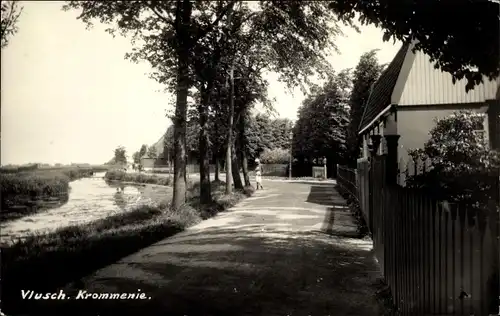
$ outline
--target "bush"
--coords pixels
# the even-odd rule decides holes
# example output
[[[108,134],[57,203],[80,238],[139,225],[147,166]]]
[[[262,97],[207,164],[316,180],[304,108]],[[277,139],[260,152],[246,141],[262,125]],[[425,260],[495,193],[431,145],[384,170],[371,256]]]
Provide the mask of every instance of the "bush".
[[[173,178],[170,176],[164,176],[150,175],[142,173],[128,173],[124,171],[120,170],[111,170],[105,173],[105,180],[117,181],[130,182],[148,184],[152,184],[169,186],[173,184]]]
[[[277,148],[275,149],[266,149],[261,153],[260,157],[261,163],[268,164],[286,164],[289,162],[290,156],[290,152],[285,149]]]
[[[482,204],[487,204],[494,196],[498,179],[498,168],[500,168],[500,153],[490,149],[487,140],[477,131],[483,129],[484,114],[468,111],[459,111],[445,118],[436,121],[436,125],[430,132],[430,138],[425,144],[423,149],[412,150],[408,152],[414,161],[430,161],[430,166],[425,173],[414,175],[407,175],[407,186],[424,190],[435,198],[452,202],[464,202],[478,206]]]
[[[94,171],[90,168],[70,168],[66,169],[62,169],[61,173],[66,176],[72,181],[86,177],[88,177],[92,176]],[[46,171],[49,172],[51,171]]]
[[[132,211],[119,214],[83,225],[67,227],[45,235],[35,235],[2,249],[3,279],[2,303],[5,311],[15,314],[32,312],[40,308],[51,308],[47,305],[41,306],[35,304],[61,304],[56,301],[36,303],[22,301],[19,294],[22,289],[28,289],[43,292],[55,291],[66,284],[76,281],[98,269],[113,263],[126,256],[165,238],[173,235],[198,222],[204,217],[208,217],[233,206],[246,195],[238,192],[229,196],[224,194],[224,182],[219,182],[213,193],[214,200],[212,204],[203,208],[196,205],[196,199],[192,198],[178,210],[172,210],[167,203],[155,203],[143,205]]]

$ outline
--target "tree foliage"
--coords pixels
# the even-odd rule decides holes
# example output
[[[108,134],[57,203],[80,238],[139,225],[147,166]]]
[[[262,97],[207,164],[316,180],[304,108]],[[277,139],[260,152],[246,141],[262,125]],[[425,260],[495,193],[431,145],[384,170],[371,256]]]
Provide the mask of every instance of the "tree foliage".
[[[192,157],[199,157],[199,151],[198,153],[199,145],[198,147],[199,139],[198,135],[199,133],[199,128],[198,124],[194,121],[190,120],[187,124],[186,141],[186,147],[188,154]],[[166,145],[163,147],[173,153],[174,147],[174,125],[170,125],[167,129],[167,132],[165,133],[164,144]]]
[[[152,146],[148,148],[147,154],[148,158],[150,158],[154,159],[158,158],[158,154],[157,149],[155,146]]]
[[[89,26],[95,18],[103,23],[113,25],[108,31],[113,34],[117,31],[130,36],[135,48],[126,56],[133,61],[146,60],[154,68],[151,77],[177,93],[176,106],[174,118],[174,186],[173,205],[176,209],[185,202],[186,184],[186,144],[187,100],[189,88],[195,86],[207,91],[211,80],[216,72],[225,73],[235,63],[241,66],[258,68],[258,63],[245,63],[246,59],[254,55],[253,59],[261,62],[263,69],[280,73],[280,79],[292,86],[306,82],[309,76],[315,72],[320,73],[328,72],[328,63],[325,58],[329,48],[335,48],[332,37],[339,32],[334,14],[327,9],[327,3],[295,1],[280,2],[272,1],[247,2],[239,1],[195,1],[182,0],[174,2],[166,1],[71,1],[63,8],[82,10],[79,18]],[[203,127],[200,132],[206,132],[206,111],[201,111],[200,123]],[[206,133],[201,143],[205,149]],[[204,164],[206,160],[206,150],[202,153]],[[233,129],[229,125],[228,132]]]
[[[293,136],[293,148],[294,158],[311,160],[311,159],[325,156],[338,162],[345,157],[346,145],[346,129],[348,122],[348,101],[351,83],[349,71],[345,70],[333,76],[330,79],[324,86],[320,87],[306,98],[299,110],[298,119],[294,127]]]
[[[498,168],[500,168],[500,155],[498,151],[491,150],[487,140],[481,131],[483,131],[484,114],[467,111],[459,111],[445,118],[436,121],[436,125],[430,132],[430,138],[425,144],[423,149],[409,151],[410,156],[416,161],[428,160],[430,164],[429,168],[426,172],[408,177],[406,184],[410,187],[423,189],[438,199],[453,202],[465,202],[485,204],[492,198],[495,178],[498,179]]]
[[[433,0],[428,1],[408,0],[397,1],[385,0],[375,0],[373,1],[329,1],[330,8],[342,18],[352,20],[358,12],[362,24],[372,24],[384,30],[383,40],[397,39],[404,42],[410,40],[418,40],[415,49],[421,50],[430,56],[432,61],[436,62],[438,68],[451,74],[454,80],[467,79],[467,90],[472,88],[483,80],[483,75],[494,80],[499,74],[500,66],[499,59],[499,5],[498,1],[476,0],[447,0],[443,1]]]
[[[236,1],[224,1],[217,2],[180,0],[176,1],[70,1],[63,7],[66,11],[72,9],[81,10],[80,19],[90,27],[94,19],[111,26],[107,31],[113,35],[117,32],[129,36],[135,48],[125,56],[133,61],[143,60],[149,62],[153,70],[150,76],[172,92],[176,91],[176,100],[175,113],[173,117],[174,125],[174,190],[172,207],[177,210],[185,203],[187,183],[186,172],[186,129],[189,89],[194,85],[192,58],[197,46],[202,45],[204,37],[218,27],[222,19],[229,9],[235,5]]]
[[[118,146],[114,151],[114,157],[113,159],[115,164],[125,164],[127,163],[126,150],[123,146]]]
[[[349,100],[350,111],[349,112],[349,122],[347,134],[347,158],[349,163],[356,167],[356,163],[360,150],[360,141],[358,135],[358,128],[361,121],[365,106],[370,94],[372,86],[378,78],[382,70],[383,65],[379,65],[376,54],[378,50],[372,50],[362,55],[353,73],[353,85]]]
[[[247,122],[247,127],[245,130],[247,141],[247,145],[246,150],[250,160],[260,157],[264,150],[282,149],[289,150],[290,146],[290,133],[293,129],[293,125],[292,121],[286,118],[279,118],[273,119],[265,114],[259,113],[254,116],[248,116]]]
[[[18,29],[17,25],[18,21],[23,9],[23,7],[19,5],[18,1],[2,1],[1,4],[1,49],[5,48],[8,44],[11,37],[17,33]]]
[[[138,151],[137,151],[133,153],[132,157],[133,161],[135,164],[139,164],[141,160],[141,157]]]
[[[139,157],[141,157],[141,158],[146,154],[148,150],[148,146],[145,144],[143,144],[140,149],[139,152]]]
[[[133,156],[132,156],[134,163],[138,164],[141,162],[141,158],[145,156],[148,151],[148,146],[145,144],[143,144],[140,149],[139,151],[134,152]]]

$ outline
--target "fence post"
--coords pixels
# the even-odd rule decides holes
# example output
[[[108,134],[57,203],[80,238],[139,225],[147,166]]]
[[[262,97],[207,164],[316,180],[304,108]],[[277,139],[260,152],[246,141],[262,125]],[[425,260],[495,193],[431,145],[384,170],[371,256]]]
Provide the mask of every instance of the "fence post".
[[[373,236],[374,229],[373,231],[373,217],[374,213],[373,208],[374,208],[373,203],[373,183],[374,179],[373,170],[374,158],[376,157],[378,149],[380,145],[381,139],[381,135],[370,135],[371,141],[372,139],[372,144],[369,148],[370,155],[369,160],[368,186],[369,193],[368,208],[368,218],[369,224],[368,222],[369,229]]]
[[[494,200],[490,200],[488,207],[489,212],[488,217],[490,228],[492,234],[492,238],[491,249],[493,255],[492,258],[492,262],[491,273],[488,278],[488,290],[489,294],[488,311],[489,313],[493,313],[500,312],[500,242],[500,215],[498,209],[497,202]]]
[[[386,179],[388,184],[396,184],[398,175],[398,141],[401,135],[385,135],[387,147],[386,168],[385,167],[386,175]]]

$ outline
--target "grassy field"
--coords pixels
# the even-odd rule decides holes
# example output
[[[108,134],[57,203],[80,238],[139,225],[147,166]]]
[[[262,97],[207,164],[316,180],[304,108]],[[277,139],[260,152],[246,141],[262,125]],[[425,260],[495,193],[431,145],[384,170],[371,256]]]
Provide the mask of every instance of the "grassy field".
[[[58,205],[67,201],[69,193],[69,183],[78,179],[91,176],[96,172],[101,172],[105,170],[105,166],[96,166],[87,168],[70,167],[60,168],[40,168],[36,169],[22,168],[2,168],[0,172],[0,182],[1,206],[0,221],[18,218],[24,216]]]
[[[39,236],[35,235],[2,249],[2,295],[3,311],[8,314],[28,313],[41,308],[49,308],[38,304],[51,304],[47,301],[29,304],[21,299],[21,290],[26,289],[45,292],[52,291],[69,283],[74,282],[100,268],[116,262],[121,258],[183,230],[188,227],[229,208],[253,192],[253,188],[247,188],[241,192],[236,192],[228,196],[224,194],[224,182],[213,182],[213,204],[201,206],[199,202],[199,183],[190,186],[188,194],[188,203],[175,212],[169,206],[169,201],[156,201],[148,205],[143,205],[134,210],[82,225],[63,228],[47,235]]]

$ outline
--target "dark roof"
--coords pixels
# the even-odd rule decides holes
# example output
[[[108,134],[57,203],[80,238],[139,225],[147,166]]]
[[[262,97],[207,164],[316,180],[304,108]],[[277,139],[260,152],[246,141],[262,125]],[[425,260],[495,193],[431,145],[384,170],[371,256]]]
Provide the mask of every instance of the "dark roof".
[[[391,104],[391,97],[399,75],[409,47],[409,43],[403,45],[394,58],[380,77],[374,84],[371,92],[366,104],[358,131],[360,131],[364,128],[381,112],[388,106]]]

